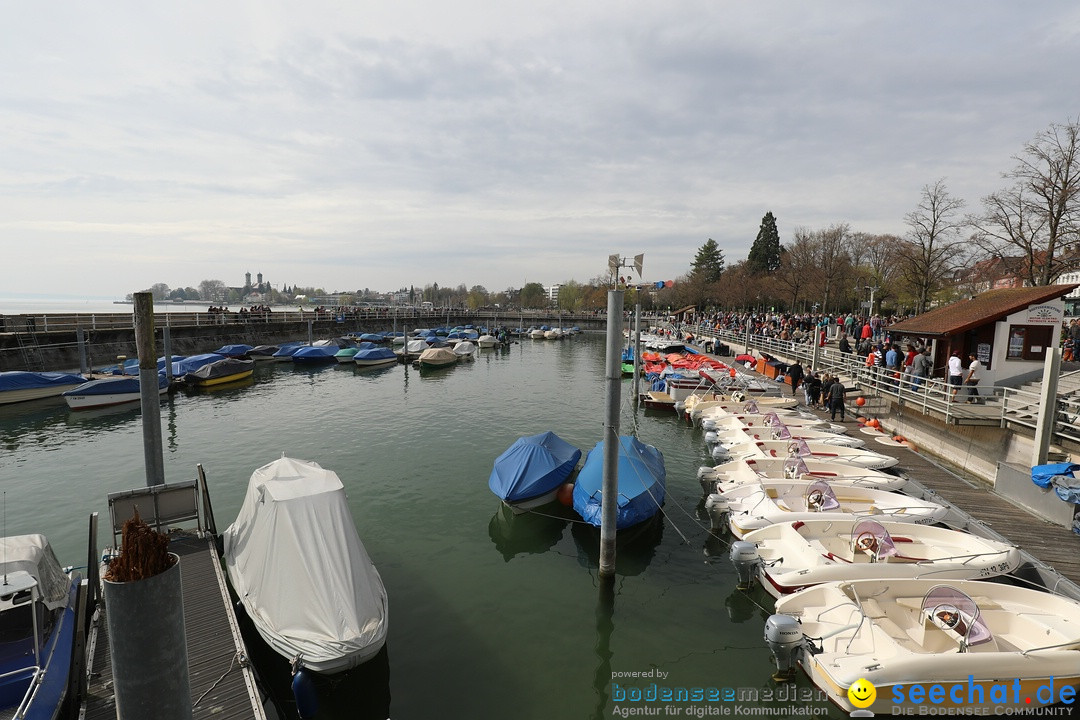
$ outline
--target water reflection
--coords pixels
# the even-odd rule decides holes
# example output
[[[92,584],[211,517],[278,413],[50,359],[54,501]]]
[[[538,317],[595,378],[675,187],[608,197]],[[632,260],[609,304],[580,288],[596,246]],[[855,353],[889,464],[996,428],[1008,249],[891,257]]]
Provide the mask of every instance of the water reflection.
[[[562,537],[569,518],[560,516],[555,513],[566,513],[568,509],[557,503],[538,508],[537,512],[517,514],[507,505],[501,503],[489,523],[489,536],[507,563],[517,555],[544,553],[552,548]]]
[[[616,551],[615,574],[622,576],[637,576],[648,568],[663,537],[664,524],[662,512],[651,518],[635,526],[619,531],[616,537]],[[577,546],[579,564],[589,568],[599,568],[599,556],[600,534],[599,529],[583,521],[573,522],[571,532]]]

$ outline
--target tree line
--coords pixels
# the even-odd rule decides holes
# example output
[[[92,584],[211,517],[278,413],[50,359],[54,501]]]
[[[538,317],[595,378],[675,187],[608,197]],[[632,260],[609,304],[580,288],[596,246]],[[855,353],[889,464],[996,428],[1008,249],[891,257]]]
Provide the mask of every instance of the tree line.
[[[711,238],[698,250],[688,273],[658,297],[660,305],[830,312],[884,310],[896,314],[920,313],[931,306],[985,290],[993,280],[1009,277],[1027,286],[1050,285],[1067,272],[1080,271],[1080,120],[1072,120],[1043,129],[1012,158],[1016,164],[1001,176],[1007,186],[983,198],[977,210],[965,214],[965,201],[950,194],[944,177],[924,186],[917,206],[903,217],[903,233],[874,234],[856,231],[844,222],[817,229],[795,227],[787,244],[781,244],[774,215],[767,211],[747,258],[726,268],[722,250]]]

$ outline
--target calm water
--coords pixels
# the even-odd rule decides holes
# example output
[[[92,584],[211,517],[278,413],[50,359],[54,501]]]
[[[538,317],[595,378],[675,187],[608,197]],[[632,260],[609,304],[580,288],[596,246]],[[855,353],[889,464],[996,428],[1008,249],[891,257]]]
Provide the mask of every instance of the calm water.
[[[604,718],[628,704],[612,702],[612,673],[662,671],[666,679],[615,679],[621,686],[771,689],[772,663],[761,638],[768,600],[759,590],[748,597],[736,590],[725,544],[709,538],[698,506],[701,496],[695,470],[708,461],[701,434],[667,415],[636,411],[625,401],[621,428],[664,451],[668,475],[667,520],[619,551],[613,612],[598,607],[598,531],[564,517],[506,516],[486,486],[493,459],[518,437],[551,429],[586,452],[600,439],[603,422],[603,339],[600,335],[557,342],[526,341],[506,351],[485,351],[473,362],[429,373],[401,366],[369,372],[336,365],[305,370],[286,364],[262,364],[252,383],[239,388],[177,394],[162,401],[162,428],[167,482],[193,478],[197,462],[206,468],[219,527],[235,518],[251,471],[285,453],[336,470],[346,485],[359,531],[385,582],[390,597],[389,684],[378,672],[341,677],[325,688],[321,717],[357,717],[359,708],[389,704],[394,719],[461,718]],[[137,409],[105,414],[71,413],[61,403],[0,407],[0,482],[4,491],[6,534],[46,532],[64,564],[84,565],[86,516],[95,509],[106,516],[106,493],[144,485],[141,425]],[[667,716],[696,717],[732,708],[733,702],[673,703]],[[789,703],[760,701],[736,704],[778,707]]]

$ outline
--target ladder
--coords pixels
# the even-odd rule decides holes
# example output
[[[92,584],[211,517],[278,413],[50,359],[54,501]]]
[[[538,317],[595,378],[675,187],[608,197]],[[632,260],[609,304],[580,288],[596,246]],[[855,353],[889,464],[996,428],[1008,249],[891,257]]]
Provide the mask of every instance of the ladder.
[[[23,362],[24,367],[30,371],[44,371],[44,365],[41,350],[37,340],[36,333],[32,331],[24,332],[15,332],[16,339]]]

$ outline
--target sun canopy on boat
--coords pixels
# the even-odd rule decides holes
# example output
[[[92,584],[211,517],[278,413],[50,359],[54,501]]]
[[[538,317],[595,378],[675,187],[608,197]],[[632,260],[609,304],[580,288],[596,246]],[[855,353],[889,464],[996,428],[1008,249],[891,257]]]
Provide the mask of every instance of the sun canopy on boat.
[[[285,457],[257,469],[250,478],[244,501],[235,522],[224,533],[224,553],[229,576],[242,603],[268,643],[287,658],[301,652],[306,666],[318,671],[336,671],[357,665],[377,653],[385,641],[388,625],[388,605],[384,586],[357,533],[343,485],[337,474],[312,462]]]
[[[37,581],[40,595],[45,605],[50,609],[56,609],[67,605],[70,581],[63,571],[46,537],[40,533],[0,538],[0,595],[6,594],[3,588],[3,576],[20,571],[26,571]]]
[[[664,501],[666,473],[663,457],[659,450],[638,440],[632,436],[620,436],[619,442],[617,478],[618,486],[616,529],[622,529],[637,524],[655,515]],[[599,527],[601,523],[601,514],[604,441],[599,441],[589,453],[576,481],[573,494],[573,508],[589,523]]]
[[[0,392],[18,390],[25,390],[72,385],[86,382],[88,379],[78,374],[55,372],[0,371]]]
[[[515,502],[543,495],[562,484],[574,469],[581,455],[581,451],[552,432],[547,432],[519,438],[495,460],[489,479],[489,488],[505,502]]]

